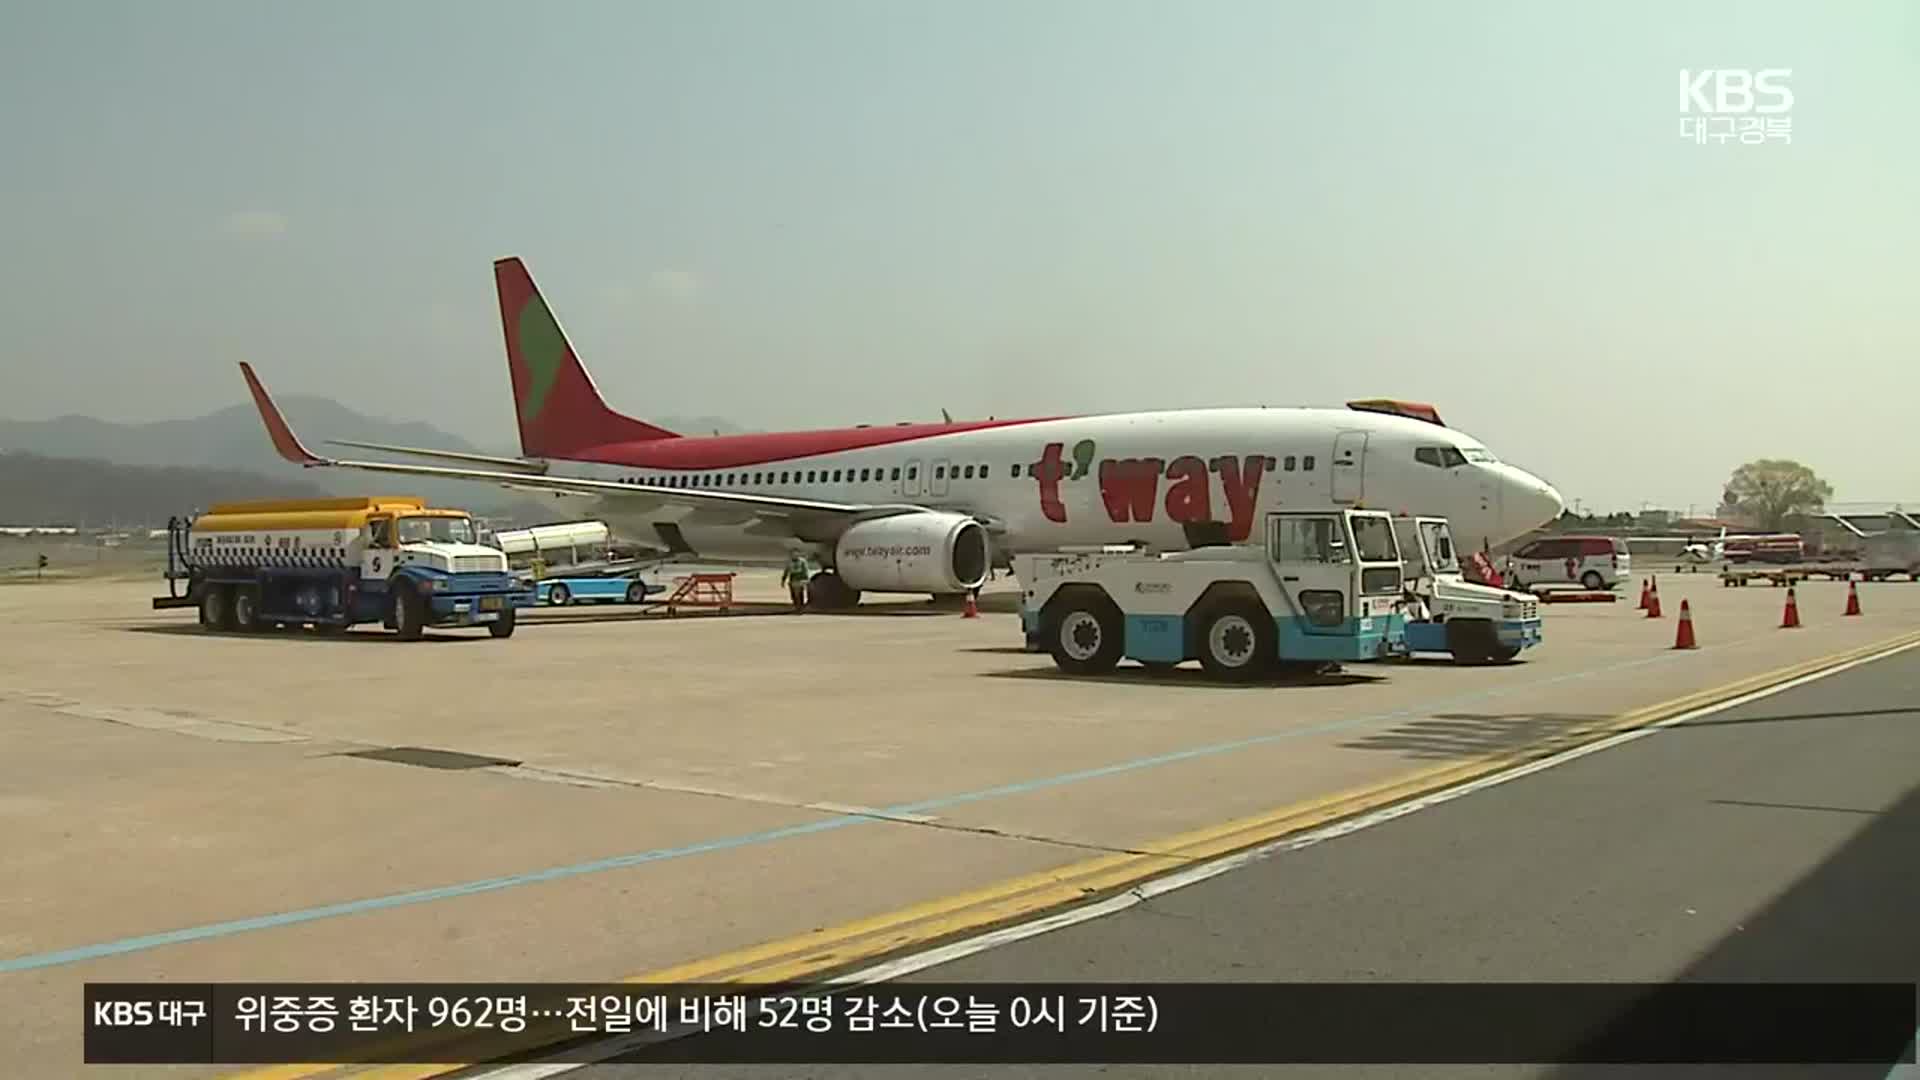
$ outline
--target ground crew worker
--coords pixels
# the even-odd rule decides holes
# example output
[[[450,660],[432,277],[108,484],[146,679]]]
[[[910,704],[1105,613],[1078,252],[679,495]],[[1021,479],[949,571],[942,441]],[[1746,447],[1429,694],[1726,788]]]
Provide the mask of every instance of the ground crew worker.
[[[807,602],[807,595],[810,572],[806,557],[798,551],[792,553],[782,576],[782,583],[788,587],[795,613],[804,613]]]

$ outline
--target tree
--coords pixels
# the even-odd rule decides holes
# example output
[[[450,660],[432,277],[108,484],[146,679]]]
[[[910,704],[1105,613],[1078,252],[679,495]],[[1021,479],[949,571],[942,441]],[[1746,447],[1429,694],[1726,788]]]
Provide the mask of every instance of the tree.
[[[1805,465],[1787,459],[1761,459],[1741,466],[1733,472],[1723,491],[1722,511],[1747,517],[1762,529],[1779,530],[1793,515],[1819,513],[1832,495],[1832,487]]]

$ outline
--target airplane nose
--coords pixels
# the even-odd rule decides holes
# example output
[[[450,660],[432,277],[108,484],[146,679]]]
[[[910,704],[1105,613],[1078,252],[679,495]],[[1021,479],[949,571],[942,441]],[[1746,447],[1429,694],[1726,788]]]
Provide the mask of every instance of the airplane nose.
[[[1516,468],[1503,498],[1503,507],[1509,526],[1516,535],[1541,527],[1557,519],[1565,510],[1565,500],[1553,486],[1538,478]]]

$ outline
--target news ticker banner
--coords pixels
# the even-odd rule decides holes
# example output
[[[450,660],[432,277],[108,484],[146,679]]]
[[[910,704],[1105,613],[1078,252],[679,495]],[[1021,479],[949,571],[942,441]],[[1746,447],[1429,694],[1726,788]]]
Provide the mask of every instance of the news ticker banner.
[[[460,1064],[531,1060],[618,1061],[723,1064],[771,1063],[1562,1064],[1692,1063],[1889,1065],[1913,1059],[1917,993],[1913,984],[1617,984],[931,983],[774,987],[674,984],[250,984],[88,983],[84,989],[86,1064]]]

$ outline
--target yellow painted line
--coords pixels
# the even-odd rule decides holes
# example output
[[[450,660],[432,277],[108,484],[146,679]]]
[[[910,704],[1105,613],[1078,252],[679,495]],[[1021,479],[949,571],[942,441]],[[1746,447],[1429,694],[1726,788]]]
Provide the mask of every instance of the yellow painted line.
[[[1090,902],[1163,874],[1522,765],[1582,745],[1895,648],[1920,642],[1920,630],[1667,700],[1518,747],[1432,767],[1139,845],[1135,852],[1114,854],[1031,874],[832,927],[676,965],[618,981],[629,984],[708,983],[784,984],[824,975],[892,953],[987,929],[1081,902]],[[354,1080],[430,1080],[471,1066],[383,1065],[350,1072]],[[222,1080],[309,1080],[351,1066],[282,1066],[229,1076]],[[498,1037],[488,1045],[492,1057],[539,1049],[522,1038]]]

